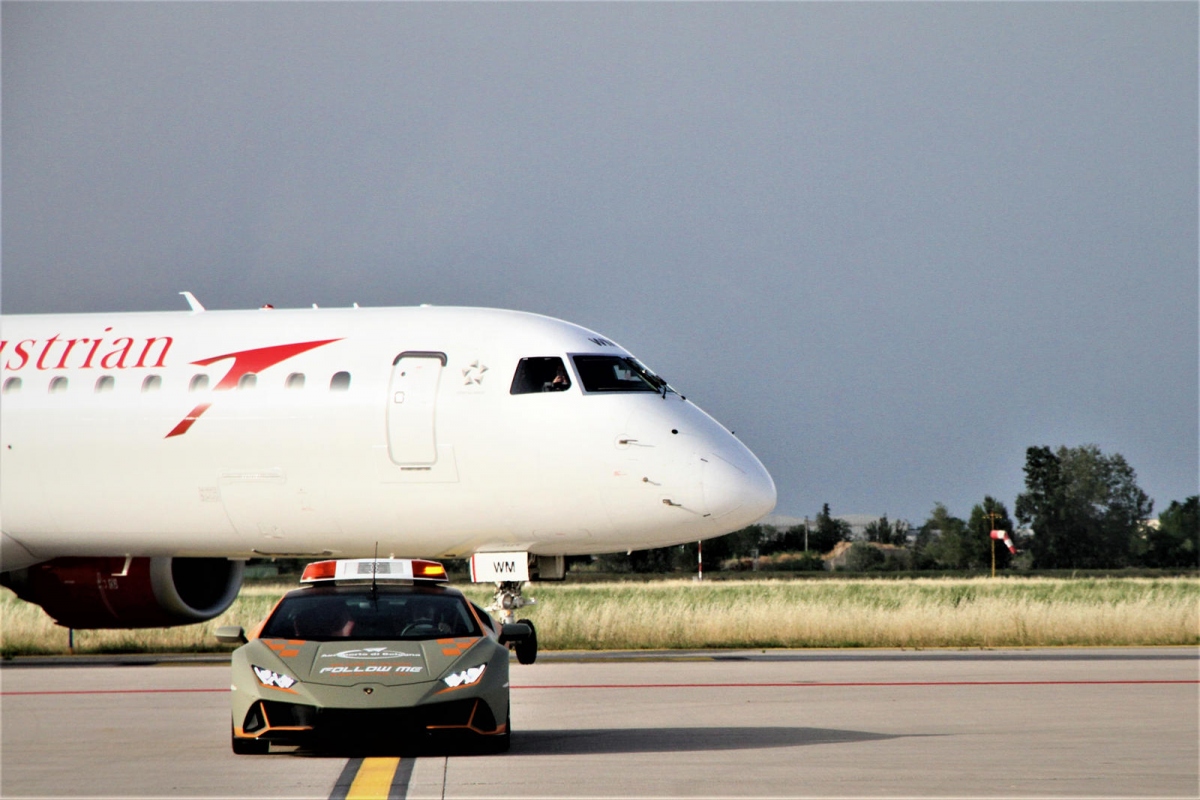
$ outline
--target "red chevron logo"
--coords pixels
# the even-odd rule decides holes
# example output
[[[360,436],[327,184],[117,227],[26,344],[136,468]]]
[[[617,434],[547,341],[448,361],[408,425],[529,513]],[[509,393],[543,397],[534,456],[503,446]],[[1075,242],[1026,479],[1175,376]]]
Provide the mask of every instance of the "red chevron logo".
[[[308,342],[280,345],[235,352],[190,362],[198,366],[208,366],[229,359],[234,359],[228,371],[212,391],[226,391],[236,387],[246,374],[257,374],[290,358],[341,339],[330,339]],[[210,401],[198,405],[164,437],[169,438],[182,435],[212,406]]]

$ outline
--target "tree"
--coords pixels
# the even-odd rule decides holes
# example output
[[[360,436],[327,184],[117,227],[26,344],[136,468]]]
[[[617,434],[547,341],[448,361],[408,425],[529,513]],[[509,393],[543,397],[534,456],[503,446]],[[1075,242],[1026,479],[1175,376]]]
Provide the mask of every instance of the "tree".
[[[850,525],[844,520],[838,519],[831,516],[829,504],[825,503],[821,511],[816,517],[816,530],[809,532],[809,549],[820,552],[825,553],[833,549],[838,542],[848,540],[851,532]]]
[[[890,524],[885,514],[879,520],[869,523],[865,529],[866,541],[901,546],[906,545],[909,526],[903,519]]]
[[[656,548],[645,550],[635,550],[628,554],[629,563],[631,571],[637,573],[663,573],[672,571],[672,557],[671,548]]]
[[[808,539],[806,525],[792,525],[784,531],[778,542],[778,548],[777,552],[801,552],[807,549]]]
[[[757,540],[756,547],[760,556],[765,556],[783,552],[794,552],[802,549],[802,536],[803,528],[799,525],[801,535],[798,540],[792,533],[795,528],[782,529],[774,526],[764,525],[759,525],[761,532]]]
[[[880,549],[866,542],[854,542],[846,553],[845,569],[849,571],[862,572],[882,569],[886,561],[886,557]]]
[[[967,525],[964,521],[951,515],[944,503],[936,503],[931,515],[923,525],[918,536],[917,546],[918,554],[917,563],[921,566],[935,566],[951,569],[962,569],[968,566],[971,553],[966,541]]]
[[[774,534],[775,529],[770,527],[756,524],[725,535],[704,541],[703,548],[706,563],[718,564],[725,559],[749,557],[769,536]]]
[[[968,533],[963,546],[970,554],[968,559],[972,567],[990,566],[993,551],[997,569],[1007,569],[1011,563],[1012,555],[1007,546],[1001,541],[992,540],[990,536],[991,530],[1002,530],[1012,534],[1014,526],[1003,503],[995,500],[990,496],[985,496],[983,503],[974,506],[967,524]]]
[[[1016,514],[1021,523],[1031,524],[1034,532],[1031,548],[1035,565],[1041,568],[1109,568],[1126,566],[1130,563],[1134,543],[1143,521],[1152,511],[1153,503],[1137,485],[1135,472],[1120,454],[1106,455],[1094,444],[1074,448],[1060,447],[1056,453],[1045,447],[1028,447],[1025,469],[1027,491],[1017,497]]]
[[[1186,567],[1197,568],[1200,564],[1200,495],[1193,495],[1181,503],[1175,501],[1160,515],[1158,528],[1150,527],[1146,533],[1146,551],[1142,560],[1147,566],[1160,567]]]

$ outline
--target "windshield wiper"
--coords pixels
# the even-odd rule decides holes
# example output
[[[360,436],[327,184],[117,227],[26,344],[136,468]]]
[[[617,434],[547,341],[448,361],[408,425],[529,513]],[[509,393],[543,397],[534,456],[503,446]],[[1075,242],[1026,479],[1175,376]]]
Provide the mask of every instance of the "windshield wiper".
[[[652,386],[656,393],[660,392],[664,400],[669,391],[674,391],[665,380],[651,371],[639,361],[630,357],[629,362],[634,366],[637,373]]]

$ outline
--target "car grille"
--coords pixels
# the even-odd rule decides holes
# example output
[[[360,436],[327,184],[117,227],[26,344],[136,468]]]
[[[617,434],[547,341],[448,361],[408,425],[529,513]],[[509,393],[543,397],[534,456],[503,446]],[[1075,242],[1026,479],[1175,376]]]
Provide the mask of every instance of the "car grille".
[[[401,730],[472,728],[485,732],[491,732],[496,728],[495,719],[486,703],[478,699],[467,699],[404,709],[353,710],[349,709],[317,709],[317,726],[321,728],[330,727],[345,730],[361,730],[374,733]]]
[[[269,739],[276,730],[293,732],[310,731],[355,736],[414,736],[426,730],[470,729],[480,733],[493,733],[497,727],[495,717],[485,701],[477,698],[467,699],[403,709],[354,709],[316,708],[312,706],[261,700],[252,706],[244,721],[243,730],[250,735],[265,730]]]

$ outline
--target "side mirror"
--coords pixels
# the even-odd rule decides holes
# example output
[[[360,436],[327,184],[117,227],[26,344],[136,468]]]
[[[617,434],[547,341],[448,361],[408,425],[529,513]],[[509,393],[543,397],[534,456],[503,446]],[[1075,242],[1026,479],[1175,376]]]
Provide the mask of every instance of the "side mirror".
[[[502,625],[499,637],[499,644],[505,645],[524,642],[533,636],[533,630],[528,624],[517,622],[519,623],[510,623]]]
[[[246,644],[248,640],[245,635],[244,629],[240,626],[221,626],[215,629],[214,635],[218,642],[229,644]]]

